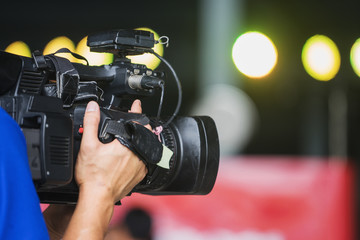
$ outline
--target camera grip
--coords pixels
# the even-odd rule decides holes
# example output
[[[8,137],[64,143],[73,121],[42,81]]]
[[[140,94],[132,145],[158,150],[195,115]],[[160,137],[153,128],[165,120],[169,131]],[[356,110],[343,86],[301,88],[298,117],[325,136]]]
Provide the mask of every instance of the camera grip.
[[[136,123],[131,121],[127,122],[123,121],[108,120],[103,129],[102,134],[103,136],[107,134],[113,135],[120,143],[128,148],[142,160],[148,167],[148,164],[157,164],[161,160],[163,151],[163,145],[158,139],[156,135],[142,125]]]

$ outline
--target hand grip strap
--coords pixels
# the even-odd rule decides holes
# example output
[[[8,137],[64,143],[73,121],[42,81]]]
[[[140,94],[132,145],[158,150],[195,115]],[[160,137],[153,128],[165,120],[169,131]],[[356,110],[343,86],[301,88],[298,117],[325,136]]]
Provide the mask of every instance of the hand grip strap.
[[[114,136],[119,142],[128,148],[138,156],[146,165],[153,164],[155,165],[161,160],[163,151],[163,146],[161,142],[159,142],[158,137],[149,130],[142,125],[136,123],[132,121],[122,121],[108,120],[104,127],[104,129],[102,132],[102,137],[105,134],[110,134]]]

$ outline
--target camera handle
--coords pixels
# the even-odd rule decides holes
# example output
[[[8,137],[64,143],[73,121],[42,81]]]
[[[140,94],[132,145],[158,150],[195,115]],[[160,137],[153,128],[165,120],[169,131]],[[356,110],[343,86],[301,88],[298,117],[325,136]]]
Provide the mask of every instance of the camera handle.
[[[163,145],[159,141],[156,135],[153,134],[150,130],[139,124],[132,121],[126,121],[128,122],[122,120],[118,121],[114,120],[108,120],[105,124],[101,135],[112,134],[120,143],[128,148],[136,154],[147,166],[150,164],[156,164],[160,161],[162,154],[163,149]]]
[[[159,141],[158,136],[144,126],[149,123],[149,119],[144,114],[128,113],[121,113],[122,117],[118,120],[113,120],[106,117],[100,125],[101,127],[99,135],[100,141],[107,142],[115,138],[123,145],[130,149],[135,154],[144,162],[148,169],[148,176],[151,175],[156,165],[165,168],[169,168],[169,162],[173,154],[171,150],[169,149]]]

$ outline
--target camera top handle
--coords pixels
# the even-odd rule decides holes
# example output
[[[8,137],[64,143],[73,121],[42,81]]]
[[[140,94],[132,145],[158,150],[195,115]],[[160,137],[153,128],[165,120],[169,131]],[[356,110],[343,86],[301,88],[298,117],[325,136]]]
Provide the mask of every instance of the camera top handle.
[[[156,42],[154,38],[154,34],[152,32],[139,30],[114,30],[110,31],[102,32],[88,36],[87,44],[89,47],[91,52],[106,52],[111,53],[120,58],[124,58],[128,55],[137,55],[142,54],[146,52],[150,52]]]

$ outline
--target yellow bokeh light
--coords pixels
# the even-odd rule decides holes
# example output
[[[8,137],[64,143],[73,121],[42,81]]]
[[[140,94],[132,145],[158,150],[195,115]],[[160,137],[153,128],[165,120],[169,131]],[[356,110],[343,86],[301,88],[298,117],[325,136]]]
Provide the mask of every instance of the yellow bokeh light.
[[[43,53],[45,55],[54,53],[58,50],[62,48],[66,48],[73,52],[75,51],[75,46],[73,42],[68,38],[64,36],[60,36],[51,40],[45,47]],[[72,62],[76,61],[76,57],[75,59],[71,54],[67,53],[58,53],[60,54],[56,54],[56,55],[67,59]]]
[[[352,67],[356,74],[360,77],[360,38],[356,40],[351,49],[350,56],[350,60]]]
[[[335,43],[331,39],[326,36],[322,35],[315,35],[306,41],[302,51],[302,61],[305,69],[309,75],[311,75],[314,79],[322,81],[328,81],[334,78],[338,72],[340,67],[340,54],[338,49]]]
[[[87,45],[87,37],[84,37],[78,44],[76,48],[76,53],[84,57],[88,60],[89,64],[89,65],[93,65],[97,66],[104,65],[112,63],[113,59],[113,55],[109,53],[104,53],[90,52],[90,48]],[[82,60],[77,59],[76,62],[82,63],[86,63]]]
[[[254,78],[260,78],[265,76],[271,72],[276,65],[278,56],[276,47],[273,43],[268,37],[261,33],[257,32],[247,32],[240,36],[235,42],[232,49],[232,58],[234,63],[240,72],[249,77]]]
[[[144,64],[145,65],[149,68],[151,69],[155,69],[160,64],[160,60],[154,55],[149,53],[147,53],[140,55],[130,56],[127,58],[131,59],[132,63]],[[153,49],[155,52],[161,56],[163,56],[164,48],[163,50],[163,45],[158,43],[157,45],[156,43]],[[153,30],[149,28],[138,28],[135,30],[140,30],[149,31],[153,33],[154,33],[154,38],[155,40],[159,40],[159,35]]]
[[[10,53],[27,57],[31,57],[31,52],[29,46],[25,43],[21,41],[17,41],[12,43],[4,50],[9,53]]]

